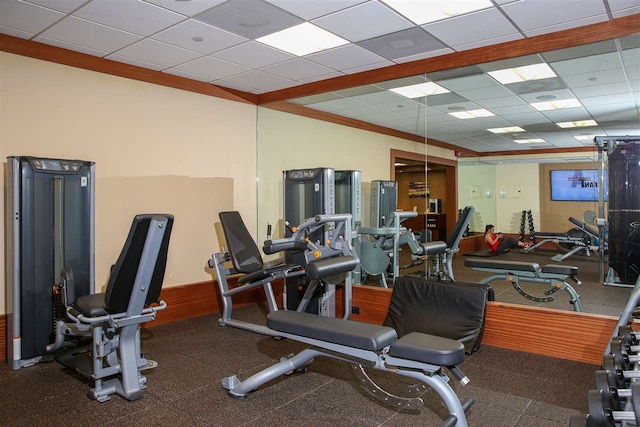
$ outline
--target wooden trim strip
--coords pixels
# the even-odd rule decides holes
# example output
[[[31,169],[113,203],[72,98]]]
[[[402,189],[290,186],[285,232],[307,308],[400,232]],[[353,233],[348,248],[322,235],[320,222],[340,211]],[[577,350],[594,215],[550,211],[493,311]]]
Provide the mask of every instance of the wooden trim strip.
[[[617,320],[613,317],[495,302],[488,302],[486,324],[482,344],[599,365]],[[162,289],[161,298],[167,302],[168,308],[158,314],[156,321],[146,324],[151,327],[218,312],[221,307],[218,290],[213,281],[208,281]],[[391,298],[392,290],[366,286],[353,286],[353,307],[357,307],[359,314],[350,316],[353,320],[375,324],[383,324]],[[253,303],[264,302],[264,294],[262,288],[257,288],[251,291],[239,294],[233,306]],[[342,313],[344,309],[342,289],[338,290],[336,297],[336,313]],[[0,315],[0,333],[6,338],[7,315]],[[0,360],[6,360],[7,352],[5,339],[0,341]],[[280,293],[282,289],[280,283],[274,287],[274,291]]]
[[[259,95],[258,100],[259,105],[280,101],[384,81],[394,79],[478,64],[493,61],[549,51],[612,39],[637,33],[640,26],[640,13],[603,22],[503,43],[449,54],[406,63],[333,78]]]
[[[6,52],[79,68],[132,79],[164,86],[244,103],[257,104],[257,96],[252,94],[224,88],[207,83],[127,64],[114,61],[37,42],[0,34],[0,51]]]

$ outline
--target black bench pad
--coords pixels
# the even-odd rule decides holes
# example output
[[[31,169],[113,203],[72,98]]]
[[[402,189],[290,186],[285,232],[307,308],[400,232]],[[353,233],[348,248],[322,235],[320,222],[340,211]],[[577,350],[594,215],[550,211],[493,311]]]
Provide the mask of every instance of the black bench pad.
[[[255,271],[245,275],[238,279],[238,284],[251,283],[256,282],[272,276],[275,278],[278,278],[294,270],[300,270],[302,267],[296,264],[281,264],[283,265],[278,265],[268,268]]]
[[[507,271],[520,271],[535,272],[540,270],[540,266],[536,263],[498,260],[490,259],[481,259],[469,258],[465,260],[465,266],[479,268],[501,269]]]
[[[347,346],[372,351],[379,351],[397,340],[397,334],[393,328],[365,323],[335,318],[322,317],[314,314],[280,310],[267,314],[267,326],[277,331]]]
[[[411,332],[390,345],[389,355],[393,357],[417,361],[435,365],[450,366],[461,364],[464,360],[464,345],[460,342],[447,338],[416,332]]]
[[[558,264],[547,264],[542,269],[542,273],[558,274],[565,275],[569,276],[578,274],[578,267]]]
[[[445,252],[447,248],[446,242],[442,241],[433,241],[431,242],[421,243],[422,251],[421,255],[435,255],[440,254]]]

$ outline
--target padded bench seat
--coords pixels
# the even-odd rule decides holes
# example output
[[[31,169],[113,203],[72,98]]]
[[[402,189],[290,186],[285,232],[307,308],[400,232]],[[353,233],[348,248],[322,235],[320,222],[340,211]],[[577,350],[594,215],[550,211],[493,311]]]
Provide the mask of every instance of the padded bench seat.
[[[515,271],[535,272],[540,270],[540,266],[536,263],[498,260],[488,259],[475,259],[469,258],[465,260],[465,266],[476,268],[482,268],[501,269]]]
[[[421,255],[435,255],[440,254],[445,252],[447,248],[446,242],[442,241],[433,241],[431,242],[421,243],[422,251]]]
[[[267,327],[277,331],[361,349],[373,351],[380,351],[398,339],[394,328],[347,320],[319,316],[314,314],[281,310],[267,314]]]
[[[423,362],[425,363],[446,366],[453,366],[462,363],[465,357],[464,352],[464,345],[457,341],[447,338],[416,332],[411,332],[390,345],[389,355],[393,357]]]
[[[542,273],[553,274],[558,274],[570,276],[577,276],[578,272],[578,267],[565,265],[553,264],[547,264],[542,269]]]

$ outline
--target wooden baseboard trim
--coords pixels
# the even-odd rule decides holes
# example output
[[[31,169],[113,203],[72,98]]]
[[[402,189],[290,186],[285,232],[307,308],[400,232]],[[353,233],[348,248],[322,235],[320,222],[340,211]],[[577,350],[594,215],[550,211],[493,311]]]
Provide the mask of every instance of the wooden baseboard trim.
[[[613,317],[495,302],[490,302],[487,309],[486,324],[482,344],[599,365],[617,320]],[[146,325],[151,327],[199,316],[220,312],[221,302],[218,289],[213,280],[190,284],[164,288],[160,297],[167,302],[168,308],[157,315],[157,320]],[[358,307],[359,313],[351,316],[353,320],[376,324],[383,324],[391,298],[391,290],[365,286],[353,286],[353,307]],[[262,287],[250,291],[238,294],[234,306],[265,301]],[[0,332],[4,338],[7,332],[7,315],[0,315]],[[6,340],[2,339],[0,343],[0,360],[6,360],[7,353]],[[343,313],[342,292],[338,292],[336,309],[338,313]],[[274,291],[281,293],[281,286],[275,286]],[[230,280],[230,286],[234,285],[235,281]]]

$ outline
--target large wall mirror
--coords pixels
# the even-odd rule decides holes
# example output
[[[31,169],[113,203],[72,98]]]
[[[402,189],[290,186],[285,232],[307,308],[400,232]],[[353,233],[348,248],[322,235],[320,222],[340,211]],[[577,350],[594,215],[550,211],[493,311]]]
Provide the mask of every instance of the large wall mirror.
[[[282,170],[327,167],[343,170],[362,170],[363,194],[363,223],[367,224],[371,181],[393,179],[411,182],[430,181],[430,191],[446,201],[440,209],[455,218],[459,206],[472,205],[477,209],[470,229],[479,233],[487,223],[498,224],[505,232],[518,233],[522,210],[532,210],[536,230],[565,231],[572,227],[567,221],[568,216],[583,218],[584,211],[595,210],[595,204],[586,202],[551,202],[549,191],[549,169],[597,169],[597,151],[593,143],[594,135],[640,135],[640,35],[634,35],[578,46],[395,79],[288,100],[292,111],[299,107],[332,117],[331,121],[320,121],[263,106],[258,109],[258,240],[263,238],[268,223],[275,224],[282,219]],[[626,298],[628,289],[610,289],[581,295],[585,312],[612,314],[601,310],[606,298]],[[397,131],[385,134],[339,125],[341,117]],[[429,211],[428,200],[404,199],[402,208]],[[408,87],[421,91],[412,96],[398,89]],[[547,66],[527,75],[535,63]],[[499,81],[510,69],[513,80]]]

